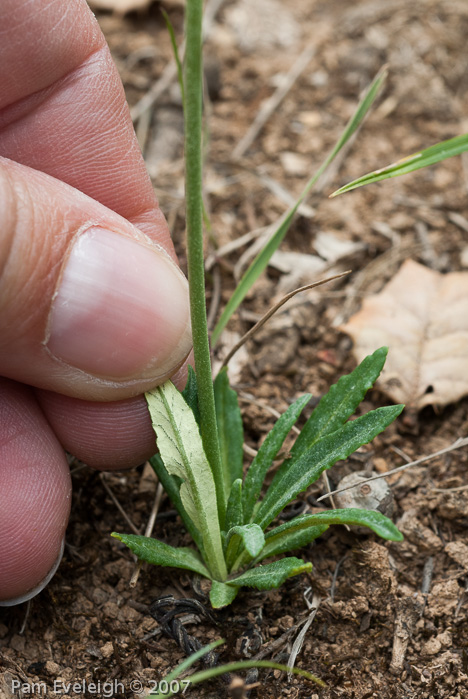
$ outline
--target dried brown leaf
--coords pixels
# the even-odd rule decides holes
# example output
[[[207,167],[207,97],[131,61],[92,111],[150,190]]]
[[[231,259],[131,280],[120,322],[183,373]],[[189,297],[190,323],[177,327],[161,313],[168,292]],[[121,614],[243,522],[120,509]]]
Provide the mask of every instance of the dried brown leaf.
[[[353,338],[355,344],[354,352],[358,362],[378,347],[385,345],[389,347],[388,359],[378,385],[392,399],[418,409],[430,404],[442,406],[455,401],[468,394],[468,272],[458,272],[443,275],[411,260],[407,260],[393,278],[380,293],[365,299],[361,310],[350,318],[341,329]]]

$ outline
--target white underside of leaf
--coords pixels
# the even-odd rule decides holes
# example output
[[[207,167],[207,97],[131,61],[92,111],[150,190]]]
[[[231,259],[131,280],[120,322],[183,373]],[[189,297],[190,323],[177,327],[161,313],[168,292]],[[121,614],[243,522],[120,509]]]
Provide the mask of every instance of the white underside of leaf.
[[[199,488],[206,488],[206,494],[215,488],[211,473],[207,464],[198,428],[192,412],[179,393],[174,387],[170,388],[165,384],[147,394],[147,399],[152,420],[157,436],[157,444],[168,472],[185,480],[180,489],[180,495],[184,507],[197,528],[201,531],[202,525],[194,500],[194,483],[190,483],[192,474],[189,472],[188,463]]]
[[[223,568],[224,564],[218,518],[215,484],[211,469],[204,450],[198,426],[193,413],[179,392],[169,380],[167,382],[147,393],[146,398],[157,438],[158,447],[168,473],[182,478],[183,482],[180,489],[180,495],[183,506],[202,536],[209,560],[219,562],[219,573]]]
[[[468,394],[468,273],[452,273],[444,275],[408,259],[394,277],[380,293],[364,300],[361,310],[350,319],[341,329],[352,337],[355,343],[354,352],[358,361],[380,346],[385,345],[389,347],[388,359],[377,386],[397,402],[402,402],[419,409],[431,403],[442,406],[455,401]]]

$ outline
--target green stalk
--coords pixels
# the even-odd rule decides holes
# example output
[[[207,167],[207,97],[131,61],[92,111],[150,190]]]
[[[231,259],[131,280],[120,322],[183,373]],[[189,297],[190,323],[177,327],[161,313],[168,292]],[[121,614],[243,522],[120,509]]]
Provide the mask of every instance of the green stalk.
[[[203,239],[202,162],[202,29],[203,4],[202,0],[187,0],[185,22],[186,43],[185,66],[185,124],[186,212],[188,271],[193,342],[201,422],[201,435],[205,451],[213,473],[216,489],[220,524],[223,529],[226,509],[225,493],[216,418],[206,311]]]

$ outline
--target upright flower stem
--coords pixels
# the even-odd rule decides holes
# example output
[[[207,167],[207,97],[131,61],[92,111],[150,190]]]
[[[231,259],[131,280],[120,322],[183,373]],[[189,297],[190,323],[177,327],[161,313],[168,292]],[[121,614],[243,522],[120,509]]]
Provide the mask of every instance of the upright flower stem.
[[[185,16],[186,51],[185,56],[185,158],[186,176],[185,180],[188,272],[190,292],[190,301],[193,341],[201,423],[201,434],[205,451],[213,472],[216,488],[220,526],[224,525],[226,508],[225,493],[216,418],[206,311],[203,238],[202,167],[202,87],[203,83],[202,62],[202,28],[203,0],[187,0]]]

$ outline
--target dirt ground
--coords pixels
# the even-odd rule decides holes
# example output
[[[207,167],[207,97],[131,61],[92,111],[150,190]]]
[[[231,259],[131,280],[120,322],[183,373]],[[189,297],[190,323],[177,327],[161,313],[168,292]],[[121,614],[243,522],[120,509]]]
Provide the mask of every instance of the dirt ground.
[[[438,141],[468,131],[468,4],[461,0],[254,0],[221,1],[208,30],[206,46],[207,116],[206,201],[212,227],[207,255],[218,251],[208,269],[208,299],[212,316],[229,297],[255,236],[230,252],[222,247],[277,220],[336,142],[364,89],[385,63],[390,73],[384,92],[356,138],[308,199],[280,251],[302,253],[301,259],[279,254],[228,328],[232,334],[244,332],[284,291],[310,279],[306,255],[320,255],[329,262],[320,240],[348,243],[347,251],[329,264],[335,270],[353,269],[353,274],[318,293],[301,297],[267,325],[233,364],[233,378],[241,394],[248,448],[256,449],[274,420],[267,406],[281,412],[303,391],[319,396],[354,365],[350,340],[337,327],[359,308],[360,298],[380,290],[409,257],[441,272],[459,271],[468,265],[468,162],[459,157],[409,176],[378,184],[330,201],[327,195],[350,179]],[[320,602],[295,663],[327,682],[324,690],[305,680],[262,669],[249,690],[229,677],[187,690],[188,697],[279,697],[325,699],[468,699],[468,516],[467,453],[461,449],[389,478],[397,506],[393,518],[405,535],[404,543],[390,543],[337,526],[299,554],[314,565],[311,574],[290,579],[280,590],[263,593],[243,590],[231,607],[210,617],[187,617],[185,629],[204,644],[221,636],[220,662],[259,656],[286,664],[293,644],[310,613],[307,601]],[[0,697],[29,696],[26,692],[11,693],[11,679],[53,685],[54,680],[119,681],[111,695],[136,698],[134,680],[148,690],[185,656],[184,650],[148,613],[148,604],[164,595],[205,600],[184,572],[143,567],[136,588],[128,587],[135,565],[130,553],[109,536],[111,531],[131,531],[111,493],[138,531],[145,529],[157,487],[147,468],[104,476],[73,463],[74,502],[63,563],[49,587],[27,607],[0,610]],[[182,266],[185,262],[181,101],[177,81],[168,68],[173,54],[159,6],[165,7],[180,39],[183,19],[182,0],[166,0],[124,17],[104,12],[97,14],[120,71],[133,114],[141,113],[141,99],[162,92],[135,123],[160,202],[170,224]],[[402,417],[375,441],[329,473],[332,488],[348,472],[372,468],[381,472],[441,449],[468,434],[468,398],[438,411],[428,406],[418,415]],[[304,67],[290,82],[289,90],[241,153],[239,146],[262,108],[302,55]],[[154,535],[173,545],[190,544],[168,500],[162,499]],[[325,488],[321,480],[304,495],[302,506],[310,511]],[[361,410],[386,404],[385,396],[372,390]],[[104,689],[83,696],[109,696]]]

